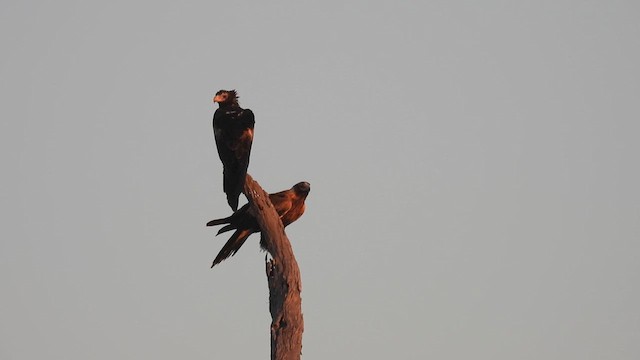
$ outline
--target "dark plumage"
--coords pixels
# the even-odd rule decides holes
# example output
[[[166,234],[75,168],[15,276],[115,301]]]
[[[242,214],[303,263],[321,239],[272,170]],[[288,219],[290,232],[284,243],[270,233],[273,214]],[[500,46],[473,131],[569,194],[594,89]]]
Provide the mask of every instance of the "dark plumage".
[[[236,253],[250,235],[260,231],[260,227],[250,206],[247,204],[227,218],[213,220],[207,223],[208,226],[227,224],[218,231],[217,235],[232,230],[236,230],[223,247],[213,262],[212,267]],[[285,227],[292,223],[302,216],[305,210],[305,200],[310,191],[310,184],[307,182],[300,182],[290,189],[269,195],[270,200],[274,206],[282,222]],[[261,242],[261,247],[266,250],[266,246]]]
[[[242,193],[249,164],[255,121],[253,111],[241,108],[238,103],[238,96],[235,90],[219,90],[212,100],[220,106],[214,113],[213,122],[213,129],[218,153],[223,165],[223,189],[227,196],[227,200],[232,210],[237,211],[240,193]]]

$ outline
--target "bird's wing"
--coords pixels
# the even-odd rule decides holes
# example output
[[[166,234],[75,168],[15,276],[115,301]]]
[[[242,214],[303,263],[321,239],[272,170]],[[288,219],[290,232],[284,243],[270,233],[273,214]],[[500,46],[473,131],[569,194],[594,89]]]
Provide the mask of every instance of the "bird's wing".
[[[255,121],[253,112],[248,109],[244,109],[238,116],[234,125],[238,131],[235,133],[230,146],[233,151],[235,156],[242,168],[248,166],[254,133],[254,127]]]
[[[291,196],[292,198],[292,193],[290,190],[286,190],[280,192],[269,195],[270,200],[274,206],[279,216],[281,217],[285,214],[291,209],[292,205]]]
[[[241,219],[245,217],[247,212],[249,209],[249,204],[244,204],[241,208],[234,212],[231,216],[224,218],[211,220],[205,225],[210,226],[212,226],[224,224],[236,223]]]
[[[241,121],[243,128],[249,128],[253,129],[255,125],[255,116],[251,109],[243,109],[241,115],[240,113],[239,120]]]
[[[216,146],[220,159],[224,165],[229,164],[235,161],[235,155],[233,150],[229,145],[229,132],[228,128],[229,120],[223,117],[226,115],[217,111],[214,117],[214,125],[213,129]]]

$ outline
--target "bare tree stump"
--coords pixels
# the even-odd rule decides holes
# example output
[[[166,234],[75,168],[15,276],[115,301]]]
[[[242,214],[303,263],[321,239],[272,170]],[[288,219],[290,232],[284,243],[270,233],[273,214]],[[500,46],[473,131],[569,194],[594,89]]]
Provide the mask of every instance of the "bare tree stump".
[[[304,327],[301,306],[301,283],[299,267],[281,221],[267,194],[251,176],[247,174],[244,190],[261,229],[261,241],[266,247],[273,259],[266,261],[266,273],[268,282],[270,311],[272,317],[271,330],[271,360],[300,360],[302,345],[302,335]]]

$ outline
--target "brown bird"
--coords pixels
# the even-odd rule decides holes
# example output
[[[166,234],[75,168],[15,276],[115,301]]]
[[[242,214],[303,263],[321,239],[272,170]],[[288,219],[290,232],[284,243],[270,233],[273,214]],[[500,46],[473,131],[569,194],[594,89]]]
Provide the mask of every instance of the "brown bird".
[[[239,197],[243,190],[250,157],[255,121],[253,112],[249,109],[244,109],[239,106],[237,92],[233,90],[219,90],[213,98],[213,103],[218,103],[219,107],[214,113],[213,122],[213,129],[218,153],[223,165],[223,189],[227,196],[227,201],[234,212],[238,209]]]
[[[236,230],[223,247],[213,262],[212,267],[236,253],[251,234],[260,232],[260,228],[253,212],[249,204],[246,204],[229,217],[208,221],[207,226],[227,224],[218,231],[217,235],[232,230]],[[285,227],[292,223],[301,217],[305,210],[305,200],[310,191],[310,184],[307,182],[300,182],[290,189],[275,193],[269,194],[269,198]],[[267,251],[266,246],[261,240],[260,247]]]

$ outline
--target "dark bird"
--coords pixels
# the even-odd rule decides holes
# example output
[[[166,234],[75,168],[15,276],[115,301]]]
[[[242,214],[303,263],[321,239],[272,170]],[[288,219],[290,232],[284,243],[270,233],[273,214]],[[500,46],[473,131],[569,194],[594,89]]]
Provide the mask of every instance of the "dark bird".
[[[219,90],[212,101],[220,106],[214,113],[213,122],[213,130],[218,153],[223,165],[223,189],[227,196],[227,201],[234,212],[238,209],[239,197],[243,190],[250,157],[255,121],[253,112],[249,109],[244,109],[239,106],[237,92],[233,90]]]
[[[207,222],[207,226],[211,226],[227,224],[218,231],[217,235],[232,230],[236,230],[223,247],[213,262],[212,267],[236,253],[251,234],[260,232],[260,228],[253,212],[248,203],[228,217]],[[290,189],[268,195],[285,228],[302,216],[305,210],[305,200],[310,191],[310,184],[307,182],[300,182]],[[266,245],[261,241],[260,245],[262,249],[267,250]]]

